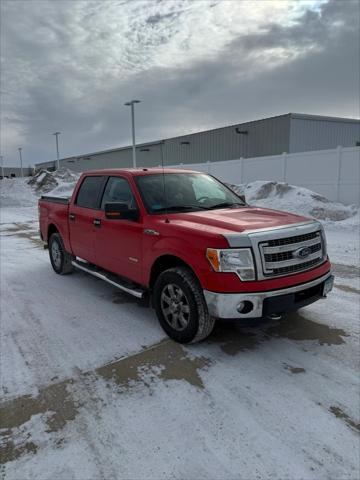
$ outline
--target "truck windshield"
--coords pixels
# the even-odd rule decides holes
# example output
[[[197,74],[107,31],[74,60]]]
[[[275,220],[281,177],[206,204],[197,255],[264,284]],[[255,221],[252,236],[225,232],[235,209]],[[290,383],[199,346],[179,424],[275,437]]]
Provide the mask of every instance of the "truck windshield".
[[[245,205],[243,201],[231,190],[209,175],[203,174],[175,173],[161,173],[151,175],[137,176],[136,181],[143,201],[149,213],[180,212],[206,210],[221,208],[232,208],[241,207]]]

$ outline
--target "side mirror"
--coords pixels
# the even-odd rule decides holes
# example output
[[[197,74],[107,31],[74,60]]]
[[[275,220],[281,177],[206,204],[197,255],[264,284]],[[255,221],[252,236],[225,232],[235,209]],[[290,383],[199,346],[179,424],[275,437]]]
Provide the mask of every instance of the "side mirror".
[[[246,202],[245,195],[238,194],[238,196],[246,205]]]
[[[113,202],[115,203],[105,203],[105,216],[107,219],[120,220],[130,220],[137,221],[139,218],[139,209],[130,209],[127,204],[123,203]]]

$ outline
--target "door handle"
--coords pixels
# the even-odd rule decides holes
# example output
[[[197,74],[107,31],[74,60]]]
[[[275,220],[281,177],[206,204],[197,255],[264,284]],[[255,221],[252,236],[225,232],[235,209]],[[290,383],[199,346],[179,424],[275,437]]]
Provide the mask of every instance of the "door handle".
[[[71,213],[70,215],[69,213],[69,220],[74,221],[75,221],[75,214]]]
[[[93,220],[93,222],[94,226],[99,227],[97,228],[101,227],[101,220],[96,218]]]

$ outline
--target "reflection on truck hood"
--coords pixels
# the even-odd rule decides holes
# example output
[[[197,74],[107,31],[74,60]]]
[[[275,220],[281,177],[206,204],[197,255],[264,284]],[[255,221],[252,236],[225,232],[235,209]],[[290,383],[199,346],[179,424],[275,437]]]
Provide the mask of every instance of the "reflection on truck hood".
[[[282,226],[309,220],[305,217],[285,212],[268,209],[253,207],[233,208],[174,214],[169,215],[170,223],[190,228],[205,230],[209,232],[222,234],[232,232],[243,232],[248,230],[252,230]]]

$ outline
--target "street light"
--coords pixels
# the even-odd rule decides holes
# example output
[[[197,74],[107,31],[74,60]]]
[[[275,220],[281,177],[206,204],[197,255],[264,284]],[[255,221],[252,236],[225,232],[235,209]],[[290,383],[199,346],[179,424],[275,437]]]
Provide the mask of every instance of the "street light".
[[[132,100],[130,101],[125,103],[124,105],[129,106],[131,106],[131,110],[132,128],[132,150],[133,164],[133,168],[136,168],[136,155],[135,136],[135,127],[134,108],[134,104],[136,103],[140,103],[140,101],[138,100]]]
[[[58,171],[60,169],[59,156],[59,152],[58,139],[58,135],[62,134],[60,133],[62,132],[56,132],[51,135],[54,135],[56,138],[56,146],[57,162],[57,167]]]
[[[23,177],[23,170],[22,155],[22,147],[19,147],[18,149],[19,153],[20,163],[21,173],[21,177]]]

